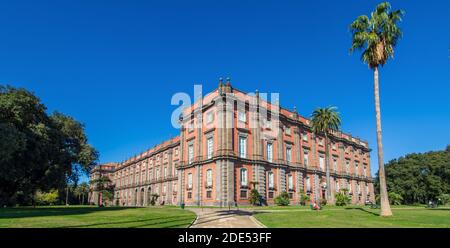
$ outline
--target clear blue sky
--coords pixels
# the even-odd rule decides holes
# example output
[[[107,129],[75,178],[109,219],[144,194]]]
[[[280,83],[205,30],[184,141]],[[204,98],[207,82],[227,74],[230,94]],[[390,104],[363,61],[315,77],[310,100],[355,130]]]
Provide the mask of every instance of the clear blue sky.
[[[318,106],[336,105],[343,116],[343,130],[367,140],[373,149],[372,158],[373,173],[377,170],[375,124],[373,97],[373,74],[359,59],[359,54],[349,55],[350,37],[347,25],[360,14],[368,14],[379,1],[344,0],[336,1],[165,1],[151,3],[147,1],[89,1],[0,1],[0,83],[24,87],[36,93],[51,111],[58,110],[73,116],[85,124],[90,141],[100,152],[100,162],[121,161],[178,133],[170,124],[170,116],[175,107],[169,103],[175,92],[187,92],[193,95],[193,83],[203,83],[205,93],[214,89],[220,76],[230,76],[234,87],[247,91],[279,92],[282,105],[287,108],[297,107],[301,115],[308,116]],[[410,153],[441,149],[450,143],[450,2],[428,0],[424,1],[391,1],[394,9],[403,8],[407,13],[401,26],[405,35],[396,48],[396,57],[380,70],[381,96],[385,161]]]

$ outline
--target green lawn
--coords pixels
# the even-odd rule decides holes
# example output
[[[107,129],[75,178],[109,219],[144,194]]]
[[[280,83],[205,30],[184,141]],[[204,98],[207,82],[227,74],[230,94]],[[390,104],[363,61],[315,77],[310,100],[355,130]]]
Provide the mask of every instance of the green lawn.
[[[172,228],[187,227],[195,218],[195,214],[189,211],[167,207],[137,208],[118,208],[78,207],[41,207],[37,208],[8,208],[0,209],[0,228],[117,228],[121,227],[126,228]]]
[[[385,228],[389,227],[398,228],[408,227],[437,228],[450,228],[450,208],[425,209],[424,207],[414,207],[405,206],[393,208],[394,217],[378,217],[379,210],[362,207],[330,207],[320,211],[314,211],[303,208],[287,208],[280,211],[283,208],[278,208],[272,212],[260,212],[256,209],[255,217],[268,227],[281,228],[362,228]],[[266,208],[260,210],[268,211]]]

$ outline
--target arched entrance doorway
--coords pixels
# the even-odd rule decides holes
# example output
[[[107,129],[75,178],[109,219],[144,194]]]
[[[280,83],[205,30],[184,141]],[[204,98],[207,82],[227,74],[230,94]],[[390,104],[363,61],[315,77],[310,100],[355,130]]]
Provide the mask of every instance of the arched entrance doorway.
[[[150,186],[149,186],[147,190],[147,197],[146,195],[147,199],[147,205],[150,205],[152,192],[151,190],[152,190]]]
[[[140,191],[139,201],[140,200],[139,206],[144,206],[145,194],[144,189],[143,187]]]

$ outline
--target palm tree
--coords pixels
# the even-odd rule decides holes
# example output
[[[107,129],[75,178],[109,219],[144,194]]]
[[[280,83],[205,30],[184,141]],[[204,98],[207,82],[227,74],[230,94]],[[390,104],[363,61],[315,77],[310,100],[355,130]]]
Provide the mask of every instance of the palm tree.
[[[313,111],[311,118],[311,122],[313,133],[317,135],[321,135],[325,136],[325,148],[326,156],[325,160],[326,168],[326,181],[327,185],[326,192],[327,201],[331,201],[330,179],[329,152],[329,137],[332,131],[339,131],[341,123],[341,119],[338,112],[336,107],[327,107],[325,108],[318,108]]]
[[[384,66],[388,59],[394,56],[394,48],[402,34],[401,30],[396,24],[401,21],[404,11],[402,10],[391,11],[391,6],[387,1],[376,6],[375,11],[371,13],[371,18],[365,15],[360,16],[349,26],[352,33],[352,45],[350,49],[351,53],[357,50],[363,50],[361,58],[363,62],[368,64],[369,68],[374,70],[374,91],[375,101],[376,123],[377,136],[378,158],[380,187],[381,203],[381,216],[392,216],[388,198],[383,160],[382,137],[381,120],[379,94],[379,89],[378,66]]]

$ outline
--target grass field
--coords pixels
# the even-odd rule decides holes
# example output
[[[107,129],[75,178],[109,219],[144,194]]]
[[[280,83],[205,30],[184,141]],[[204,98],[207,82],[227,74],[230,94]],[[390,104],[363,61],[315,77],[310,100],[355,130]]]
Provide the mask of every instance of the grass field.
[[[404,228],[450,228],[450,208],[427,209],[423,207],[412,207],[404,206],[392,208],[394,216],[385,218],[379,216],[379,210],[362,207],[349,207],[345,208],[339,207],[330,207],[320,211],[313,211],[303,208],[286,208],[262,209],[258,212],[255,208],[256,213],[254,217],[268,227],[281,228]]]
[[[10,208],[0,209],[0,228],[116,228],[120,227],[127,228],[179,228],[187,227],[195,218],[195,214],[189,211],[167,207],[161,208],[114,208],[76,207],[59,207],[17,208]]]

